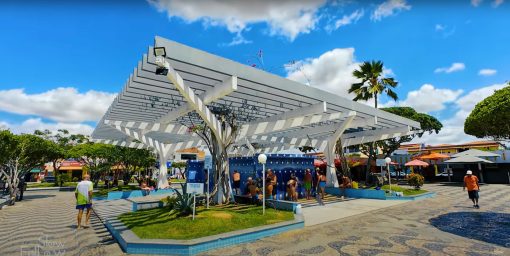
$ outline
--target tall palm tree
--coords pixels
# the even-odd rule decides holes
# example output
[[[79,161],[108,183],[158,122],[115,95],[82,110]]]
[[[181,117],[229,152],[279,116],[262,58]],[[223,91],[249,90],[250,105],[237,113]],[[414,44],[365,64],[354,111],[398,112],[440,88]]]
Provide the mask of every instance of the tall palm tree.
[[[378,96],[384,93],[395,101],[398,100],[398,95],[391,89],[396,87],[398,83],[394,78],[388,78],[383,76],[383,61],[372,61],[370,62],[366,61],[360,65],[359,69],[353,71],[353,76],[361,80],[361,82],[352,84],[348,92],[356,94],[354,101],[362,100],[367,101],[373,98],[375,102],[375,108],[378,108]],[[375,154],[375,142],[373,142],[368,145],[369,160],[368,158],[366,178],[368,180],[369,173],[371,168],[371,160],[376,157]]]
[[[391,89],[396,87],[398,83],[394,78],[389,78],[383,77],[383,61],[373,61],[369,62],[367,61],[361,64],[359,69],[353,71],[353,76],[361,80],[361,82],[352,84],[348,92],[356,94],[354,101],[362,100],[367,101],[373,98],[375,101],[375,108],[379,107],[378,106],[378,95],[385,93],[394,100],[398,100],[398,95]]]

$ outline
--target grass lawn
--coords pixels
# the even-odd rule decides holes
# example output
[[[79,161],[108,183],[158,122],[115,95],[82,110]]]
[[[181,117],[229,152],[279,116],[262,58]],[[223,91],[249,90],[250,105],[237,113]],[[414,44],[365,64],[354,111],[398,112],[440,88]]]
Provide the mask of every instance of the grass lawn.
[[[413,188],[406,188],[395,185],[392,185],[391,188],[392,191],[401,192],[403,192],[404,196],[409,196],[422,194],[428,192],[427,190],[421,190],[423,189],[417,190]],[[385,185],[380,189],[385,190],[389,190],[390,188],[390,186],[389,185]]]
[[[139,237],[143,239],[191,239],[243,229],[271,224],[295,219],[293,213],[289,211],[278,211],[266,208],[266,215],[262,216],[262,207],[258,206],[246,205],[235,206],[216,206],[212,207],[208,210],[204,207],[199,207],[194,221],[191,216],[185,217],[178,217],[174,215],[169,215],[168,208],[158,208],[122,214],[119,219]]]
[[[173,183],[185,183],[186,181],[186,179],[171,179],[170,181]]]
[[[55,187],[59,187],[54,184],[56,183],[50,182],[42,182],[40,183],[33,183],[27,184],[27,188],[38,188]],[[65,182],[63,185],[63,187],[76,187],[76,186],[78,182]]]
[[[113,187],[108,189],[104,188],[99,190],[98,192],[94,192],[93,197],[100,197],[107,196],[108,192],[123,191],[138,190],[141,188],[137,185],[120,185],[117,187]]]

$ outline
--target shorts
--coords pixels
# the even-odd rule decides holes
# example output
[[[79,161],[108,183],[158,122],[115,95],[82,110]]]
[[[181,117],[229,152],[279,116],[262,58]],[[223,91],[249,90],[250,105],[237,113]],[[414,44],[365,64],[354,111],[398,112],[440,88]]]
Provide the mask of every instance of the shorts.
[[[236,189],[240,188],[241,183],[240,180],[238,181],[233,181],[233,187]]]
[[[478,190],[471,190],[473,191],[468,191],[469,200],[470,199],[478,199],[479,197],[479,195]]]
[[[310,190],[312,187],[312,183],[310,182],[305,182],[304,185],[305,190]]]
[[[320,189],[321,188],[325,188],[326,186],[326,182],[324,181],[320,181],[319,184]]]
[[[76,209],[81,210],[85,209],[89,209],[92,208],[92,204],[84,204],[80,205],[76,205]]]

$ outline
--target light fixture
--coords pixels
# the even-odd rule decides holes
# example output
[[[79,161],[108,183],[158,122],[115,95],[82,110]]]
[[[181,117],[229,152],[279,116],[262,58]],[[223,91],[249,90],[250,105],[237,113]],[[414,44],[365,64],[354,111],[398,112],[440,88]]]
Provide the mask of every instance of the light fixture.
[[[258,162],[261,164],[265,164],[267,160],[267,156],[264,154],[260,154],[258,157]]]
[[[165,47],[155,47],[153,48],[154,52],[154,54],[157,58],[157,56],[161,56],[166,57],[166,51]]]
[[[391,158],[390,157],[386,157],[385,160],[386,164],[392,163],[391,162]]]

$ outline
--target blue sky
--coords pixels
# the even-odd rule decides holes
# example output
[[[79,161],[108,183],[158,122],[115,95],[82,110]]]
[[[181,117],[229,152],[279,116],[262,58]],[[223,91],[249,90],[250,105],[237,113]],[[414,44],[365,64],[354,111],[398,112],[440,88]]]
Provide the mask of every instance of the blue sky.
[[[52,130],[62,127],[78,132],[89,133],[108,106],[156,35],[162,36],[249,65],[256,63],[259,68],[348,97],[346,89],[353,79],[350,75],[360,62],[368,60],[383,60],[388,74],[399,81],[398,93],[401,100],[392,103],[383,98],[384,105],[407,105],[436,116],[445,124],[445,129],[438,135],[425,137],[426,143],[450,143],[473,140],[462,132],[463,121],[477,102],[503,86],[510,76],[509,50],[510,4],[503,1],[450,1],[446,4],[439,1],[405,1],[401,0],[377,1],[280,1],[276,4],[269,1],[241,1],[226,4],[220,0],[206,2],[196,1],[125,1],[121,4],[111,1],[58,1],[51,4],[42,4],[35,1],[1,1],[0,6],[0,54],[3,60],[0,64],[0,125],[20,133],[45,128]],[[259,64],[256,55],[262,49],[264,65]]]

